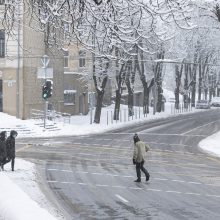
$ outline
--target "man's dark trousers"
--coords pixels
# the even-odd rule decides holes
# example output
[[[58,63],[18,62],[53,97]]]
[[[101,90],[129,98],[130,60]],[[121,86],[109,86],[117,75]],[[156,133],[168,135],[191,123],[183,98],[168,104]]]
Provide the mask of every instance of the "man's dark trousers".
[[[143,161],[139,163],[137,161],[136,164],[136,168],[137,176],[138,180],[141,180],[141,171],[144,172],[145,176],[146,176],[146,180],[148,181],[150,176],[148,172],[144,167],[143,164],[144,166],[144,161]]]

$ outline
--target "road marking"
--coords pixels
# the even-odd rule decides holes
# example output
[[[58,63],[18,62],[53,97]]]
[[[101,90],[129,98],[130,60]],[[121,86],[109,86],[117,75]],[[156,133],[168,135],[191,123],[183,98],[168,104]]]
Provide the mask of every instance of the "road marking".
[[[47,180],[49,181],[46,182],[51,183],[58,183],[58,181]]]
[[[130,202],[121,196],[117,194],[114,195],[122,201],[126,203]]]
[[[161,192],[163,190],[157,189],[149,189],[151,188],[147,189],[147,191],[152,191]]]
[[[66,184],[76,184],[73,182],[61,182],[59,183]]]
[[[142,188],[138,187],[127,187],[130,189],[139,190],[144,190]]]
[[[86,171],[75,171],[67,170],[51,169],[46,169],[49,171],[57,171],[73,173],[87,174],[94,175],[104,175],[112,177],[116,177],[129,178],[133,178],[133,176],[131,175],[121,175],[117,174],[105,173],[91,172],[93,173]],[[150,179],[161,181],[169,181],[181,183],[194,184],[198,185],[211,186],[220,187],[220,185],[212,184],[206,184],[198,182],[189,182],[181,180],[172,179],[162,178],[161,178],[154,177]],[[145,179],[145,177],[142,177],[142,179]]]
[[[188,182],[186,183],[192,184],[196,184],[201,185],[203,183],[195,182]]]
[[[218,195],[210,195],[208,194],[205,196],[212,197],[220,198],[220,196]]]
[[[105,187],[109,187],[109,185],[100,184],[96,184],[96,186]]]
[[[182,135],[186,135],[186,134],[191,132],[199,128],[201,128],[211,124],[216,123],[216,121],[215,121],[208,123],[194,128],[188,131],[181,134]]]
[[[108,176],[118,177],[119,175],[116,174],[109,174],[108,172],[106,175]],[[105,174],[104,174],[105,175]]]
[[[88,174],[90,172],[84,171],[74,171],[77,173],[81,173]],[[74,172],[73,170],[72,172]]]
[[[82,185],[88,185],[88,184],[80,182],[81,183],[77,183],[77,184]]]
[[[164,192],[171,193],[181,194],[181,192],[177,191],[166,191]]]
[[[90,174],[97,175],[103,175],[103,173],[92,173]]]
[[[178,182],[185,183],[185,181],[179,180],[171,180],[174,182]]]
[[[112,186],[110,187],[117,188],[125,188],[127,187],[121,186]]]
[[[202,195],[198,193],[194,193],[188,192],[184,194],[189,195],[193,195],[200,196]]]
[[[91,187],[106,187],[117,188],[128,189],[137,190],[141,190],[146,192],[147,191],[160,192],[169,193],[173,193],[186,195],[203,196],[218,198],[220,198],[220,195],[203,194],[190,192],[184,192],[168,190],[167,191],[159,189],[150,188],[132,187],[118,186],[114,186],[102,184],[95,184],[95,185],[83,183],[84,182],[75,183],[77,182],[66,182],[64,181],[62,182],[51,180],[46,181],[49,183],[53,183],[70,184],[76,184]],[[123,200],[123,199],[127,201],[127,200],[122,197],[120,199]],[[120,195],[116,194],[118,198],[119,198]]]
[[[64,172],[68,172],[72,173],[74,171],[68,170],[60,170]]]
[[[153,178],[157,180],[168,181],[168,179],[164,178]]]

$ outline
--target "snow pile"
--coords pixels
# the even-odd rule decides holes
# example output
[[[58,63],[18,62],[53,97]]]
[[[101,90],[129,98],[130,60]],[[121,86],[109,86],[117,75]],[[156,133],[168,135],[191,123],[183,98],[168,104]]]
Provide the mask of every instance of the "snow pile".
[[[201,141],[199,144],[199,147],[203,150],[215,156],[219,156],[220,158],[220,132],[218,132],[214,134]]]
[[[0,211],[1,215],[4,219],[11,220],[16,220],[14,219],[21,220],[40,220],[38,219],[45,220],[55,220],[55,218],[51,215],[44,209],[43,209],[34,201],[26,194],[14,183],[3,173],[1,173],[0,176],[1,181],[0,182],[1,193],[0,194]]]
[[[1,188],[0,195],[0,219],[15,220],[47,220],[55,220],[56,218],[51,215],[46,209],[50,209],[49,205],[44,203],[48,203],[46,199],[39,189],[37,185],[34,173],[35,171],[33,164],[16,158],[16,165],[17,169],[13,172],[9,171],[9,164],[6,165],[6,171],[0,173],[0,190]]]

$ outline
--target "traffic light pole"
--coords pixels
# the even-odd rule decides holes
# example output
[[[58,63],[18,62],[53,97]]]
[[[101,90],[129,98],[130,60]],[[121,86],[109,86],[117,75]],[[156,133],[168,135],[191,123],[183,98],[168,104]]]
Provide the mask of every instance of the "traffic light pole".
[[[46,100],[45,101],[44,115],[44,129],[46,126],[46,118],[48,105],[48,101]]]
[[[45,78],[44,76],[45,80],[45,86],[46,84],[47,78],[47,74],[46,70],[47,72],[47,67],[49,63],[50,60],[48,56],[46,55],[44,55],[41,61],[42,61],[43,66],[44,70]],[[47,112],[48,102],[46,98],[45,100],[44,115],[44,128],[46,128],[46,118]]]

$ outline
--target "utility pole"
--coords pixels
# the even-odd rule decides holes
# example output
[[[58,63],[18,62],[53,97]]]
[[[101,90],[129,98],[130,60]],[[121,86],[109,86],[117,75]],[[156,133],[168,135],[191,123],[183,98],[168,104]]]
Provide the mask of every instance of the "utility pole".
[[[16,80],[16,117],[19,118],[19,112],[20,114],[19,109],[20,105],[19,104],[19,88],[20,84],[19,80],[20,72],[20,21],[21,23],[20,18],[20,6],[21,5],[17,4],[17,17],[18,21],[17,26],[18,24],[17,31],[18,36],[17,39],[17,63]]]

